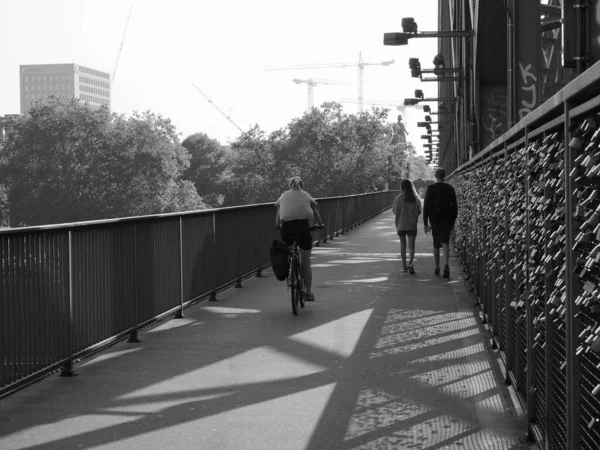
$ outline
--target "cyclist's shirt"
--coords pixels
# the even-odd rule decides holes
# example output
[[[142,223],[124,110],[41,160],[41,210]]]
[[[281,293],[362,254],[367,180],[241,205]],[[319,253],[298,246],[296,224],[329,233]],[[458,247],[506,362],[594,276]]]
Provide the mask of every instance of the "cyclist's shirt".
[[[302,190],[296,190],[292,189],[283,193],[277,201],[276,200],[275,206],[279,207],[279,213],[280,219],[284,221],[299,220],[313,220],[313,213],[311,205],[316,205],[316,202],[309,194]]]

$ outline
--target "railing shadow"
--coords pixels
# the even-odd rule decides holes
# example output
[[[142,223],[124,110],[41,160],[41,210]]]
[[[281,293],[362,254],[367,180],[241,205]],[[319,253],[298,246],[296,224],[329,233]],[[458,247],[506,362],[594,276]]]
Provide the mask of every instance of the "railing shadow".
[[[206,302],[186,310],[185,319],[174,319],[141,334],[141,344],[119,344],[78,368],[79,378],[50,378],[4,400],[0,405],[0,417],[20,419],[0,422],[0,442],[20,442],[21,449],[90,448],[102,445],[137,446],[144,439],[150,447],[190,441],[198,448],[242,448],[233,443],[236,438],[246,448],[270,448],[269,443],[278,442],[277,448],[336,449],[391,448],[517,448],[518,438],[507,424],[507,413],[512,407],[495,361],[490,357],[480,325],[470,304],[457,304],[449,284],[426,274],[411,278],[398,274],[398,257],[393,250],[351,245],[357,241],[346,236],[330,241],[315,258],[315,262],[330,265],[315,270],[316,302],[308,304],[295,318],[290,311],[288,292],[270,273],[223,293],[218,302]],[[259,425],[272,416],[274,429],[258,437]],[[226,435],[227,429],[235,429],[237,438]],[[485,447],[485,442],[494,442],[495,447]],[[389,225],[389,218],[376,223]]]

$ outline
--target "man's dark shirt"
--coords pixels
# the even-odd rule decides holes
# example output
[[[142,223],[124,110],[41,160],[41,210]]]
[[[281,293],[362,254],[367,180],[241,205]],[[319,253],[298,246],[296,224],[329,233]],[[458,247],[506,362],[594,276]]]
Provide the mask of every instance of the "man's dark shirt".
[[[426,192],[423,210],[423,220],[425,225],[433,223],[443,223],[454,224],[458,214],[458,207],[454,188],[449,184],[441,182],[436,182],[435,184],[429,185]]]

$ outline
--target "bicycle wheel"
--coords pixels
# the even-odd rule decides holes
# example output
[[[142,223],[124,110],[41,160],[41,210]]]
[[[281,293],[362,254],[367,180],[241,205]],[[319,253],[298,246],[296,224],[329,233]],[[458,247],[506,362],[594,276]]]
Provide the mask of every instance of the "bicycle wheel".
[[[305,289],[304,288],[304,279],[302,269],[299,265],[298,269],[297,284],[298,302],[303,309],[305,305],[304,294]]]
[[[290,263],[290,283],[291,299],[293,314],[296,315],[298,314],[298,286],[297,282],[298,278],[297,273],[297,263],[296,259],[292,256]]]

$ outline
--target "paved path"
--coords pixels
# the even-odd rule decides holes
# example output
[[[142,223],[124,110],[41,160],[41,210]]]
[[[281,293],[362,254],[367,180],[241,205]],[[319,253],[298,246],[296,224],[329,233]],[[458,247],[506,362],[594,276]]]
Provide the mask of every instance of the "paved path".
[[[430,238],[421,233],[417,241],[416,275],[401,273],[392,215],[389,211],[314,251],[316,300],[293,317],[285,286],[268,271],[265,277],[247,280],[242,289],[232,289],[220,294],[218,303],[205,302],[186,310],[186,318],[171,320],[141,334],[142,344],[120,343],[78,366],[75,379],[52,376],[0,401],[0,449],[300,449],[530,449],[519,441],[525,434],[525,421],[503,383],[497,355],[488,349],[486,336],[452,257],[450,280],[433,276]]]

